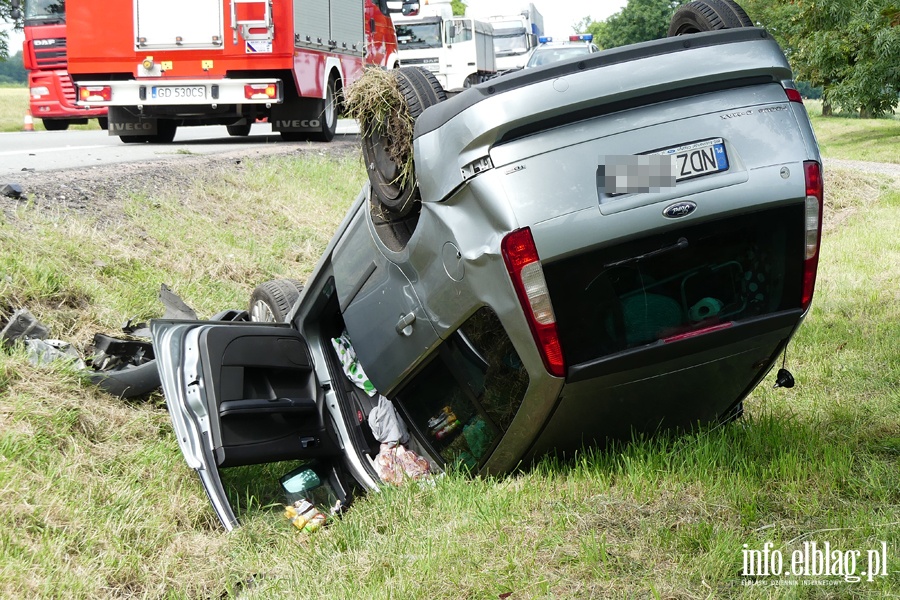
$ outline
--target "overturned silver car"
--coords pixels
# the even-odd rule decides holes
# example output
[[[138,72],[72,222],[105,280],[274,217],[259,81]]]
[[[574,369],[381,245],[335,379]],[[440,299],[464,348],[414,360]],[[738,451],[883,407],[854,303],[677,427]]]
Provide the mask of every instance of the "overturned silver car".
[[[392,184],[397,167],[370,147],[370,177],[305,286],[273,285],[256,296],[281,323],[234,323],[156,320],[151,325],[163,386],[180,444],[190,466],[198,471],[220,519],[228,529],[238,524],[218,472],[230,466],[299,459],[317,460],[345,505],[355,490],[379,485],[373,462],[380,448],[367,419],[378,400],[347,379],[332,339],[348,338],[375,389],[391,400],[410,435],[409,446],[438,470],[456,465],[484,475],[508,472],[549,453],[568,453],[632,435],[734,418],[745,398],[770,370],[810,308],[816,275],[822,207],[822,164],[810,123],[783,53],[762,28],[740,27],[673,37],[597,53],[499,77],[445,100],[441,88],[423,69],[400,70],[401,87],[417,107],[414,141],[415,182],[409,190]]]

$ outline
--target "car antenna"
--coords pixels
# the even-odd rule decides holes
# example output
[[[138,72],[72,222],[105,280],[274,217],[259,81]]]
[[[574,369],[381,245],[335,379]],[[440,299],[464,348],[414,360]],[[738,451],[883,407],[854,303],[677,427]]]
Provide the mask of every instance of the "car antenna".
[[[783,387],[784,388],[792,388],[795,384],[794,378],[790,371],[785,368],[787,349],[787,345],[785,345],[782,367],[778,370],[774,387],[775,388]]]

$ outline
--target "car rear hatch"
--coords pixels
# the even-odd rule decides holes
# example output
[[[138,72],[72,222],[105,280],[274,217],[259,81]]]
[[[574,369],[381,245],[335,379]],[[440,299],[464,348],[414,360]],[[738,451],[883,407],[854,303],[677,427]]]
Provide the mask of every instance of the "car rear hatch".
[[[543,268],[565,364],[566,388],[526,459],[553,449],[568,450],[609,437],[627,438],[635,431],[654,431],[660,426],[686,426],[722,416],[760,382],[808,309],[814,278],[821,194],[820,161],[808,119],[790,80],[790,71],[779,48],[760,29],[742,29],[654,42],[546,69],[478,89],[486,99],[455,97],[462,109],[419,117],[416,162],[429,160],[431,145],[459,146],[459,166],[426,175],[422,181],[423,198],[441,197],[465,182],[476,197],[506,197],[520,227],[529,227]],[[624,164],[629,177],[617,179],[610,174]],[[807,250],[810,225],[815,249]],[[675,171],[664,170],[662,156]]]

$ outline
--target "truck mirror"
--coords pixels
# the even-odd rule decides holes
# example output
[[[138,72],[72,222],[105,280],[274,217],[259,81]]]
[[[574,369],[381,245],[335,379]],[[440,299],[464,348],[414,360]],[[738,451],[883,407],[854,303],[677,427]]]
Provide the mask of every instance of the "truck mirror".
[[[21,11],[17,8],[13,8],[10,13],[10,16],[13,22],[18,21],[22,16],[22,15]]]
[[[10,5],[10,6],[13,10],[17,10],[20,8],[21,4],[20,0],[11,0]],[[12,15],[12,14],[10,15],[14,17],[12,18],[18,18]]]
[[[420,7],[419,2],[404,2],[401,11],[402,15],[407,16],[416,16],[419,12]]]
[[[448,41],[453,39],[456,35],[456,29],[455,25],[451,22],[452,23],[448,24],[447,31]]]

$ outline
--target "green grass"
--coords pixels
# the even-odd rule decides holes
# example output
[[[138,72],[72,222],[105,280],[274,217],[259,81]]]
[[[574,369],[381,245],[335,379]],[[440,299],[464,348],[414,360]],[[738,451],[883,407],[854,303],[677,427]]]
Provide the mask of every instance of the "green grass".
[[[799,384],[791,390],[773,390],[771,374],[746,403],[747,413],[739,423],[686,435],[645,439],[602,452],[590,451],[566,463],[547,459],[533,470],[497,479],[471,479],[452,472],[428,485],[411,485],[361,497],[341,520],[312,536],[299,533],[282,517],[277,477],[294,465],[232,470],[224,477],[245,526],[228,536],[222,532],[197,479],[181,458],[160,394],[143,401],[124,401],[105,395],[62,366],[35,367],[20,353],[0,353],[0,598],[501,598],[770,598],[890,597],[900,594],[900,362],[900,189],[895,182],[835,169],[828,172],[829,205],[816,299],[787,356]],[[144,319],[162,314],[156,295],[160,283],[167,283],[204,317],[226,307],[244,307],[254,284],[273,277],[306,278],[365,176],[357,156],[336,161],[308,154],[252,162],[207,176],[188,187],[120,198],[121,220],[108,221],[37,205],[22,205],[0,221],[0,310],[26,305],[58,336],[84,348],[95,331],[114,333],[129,316]],[[742,577],[742,550],[773,542],[787,557],[806,540],[862,552],[888,542],[889,576],[830,587],[788,587],[789,578]]]
[[[29,107],[27,87],[0,87],[0,132],[10,132],[23,131],[26,113]],[[86,125],[70,125],[69,129],[76,130],[83,130],[100,129],[96,119],[89,119]],[[41,118],[33,115],[33,126],[35,131],[45,131]]]
[[[832,158],[900,164],[900,119],[895,116],[877,119],[862,119],[855,116],[842,115],[830,117],[821,117],[821,102],[813,101],[805,101],[823,155]]]

